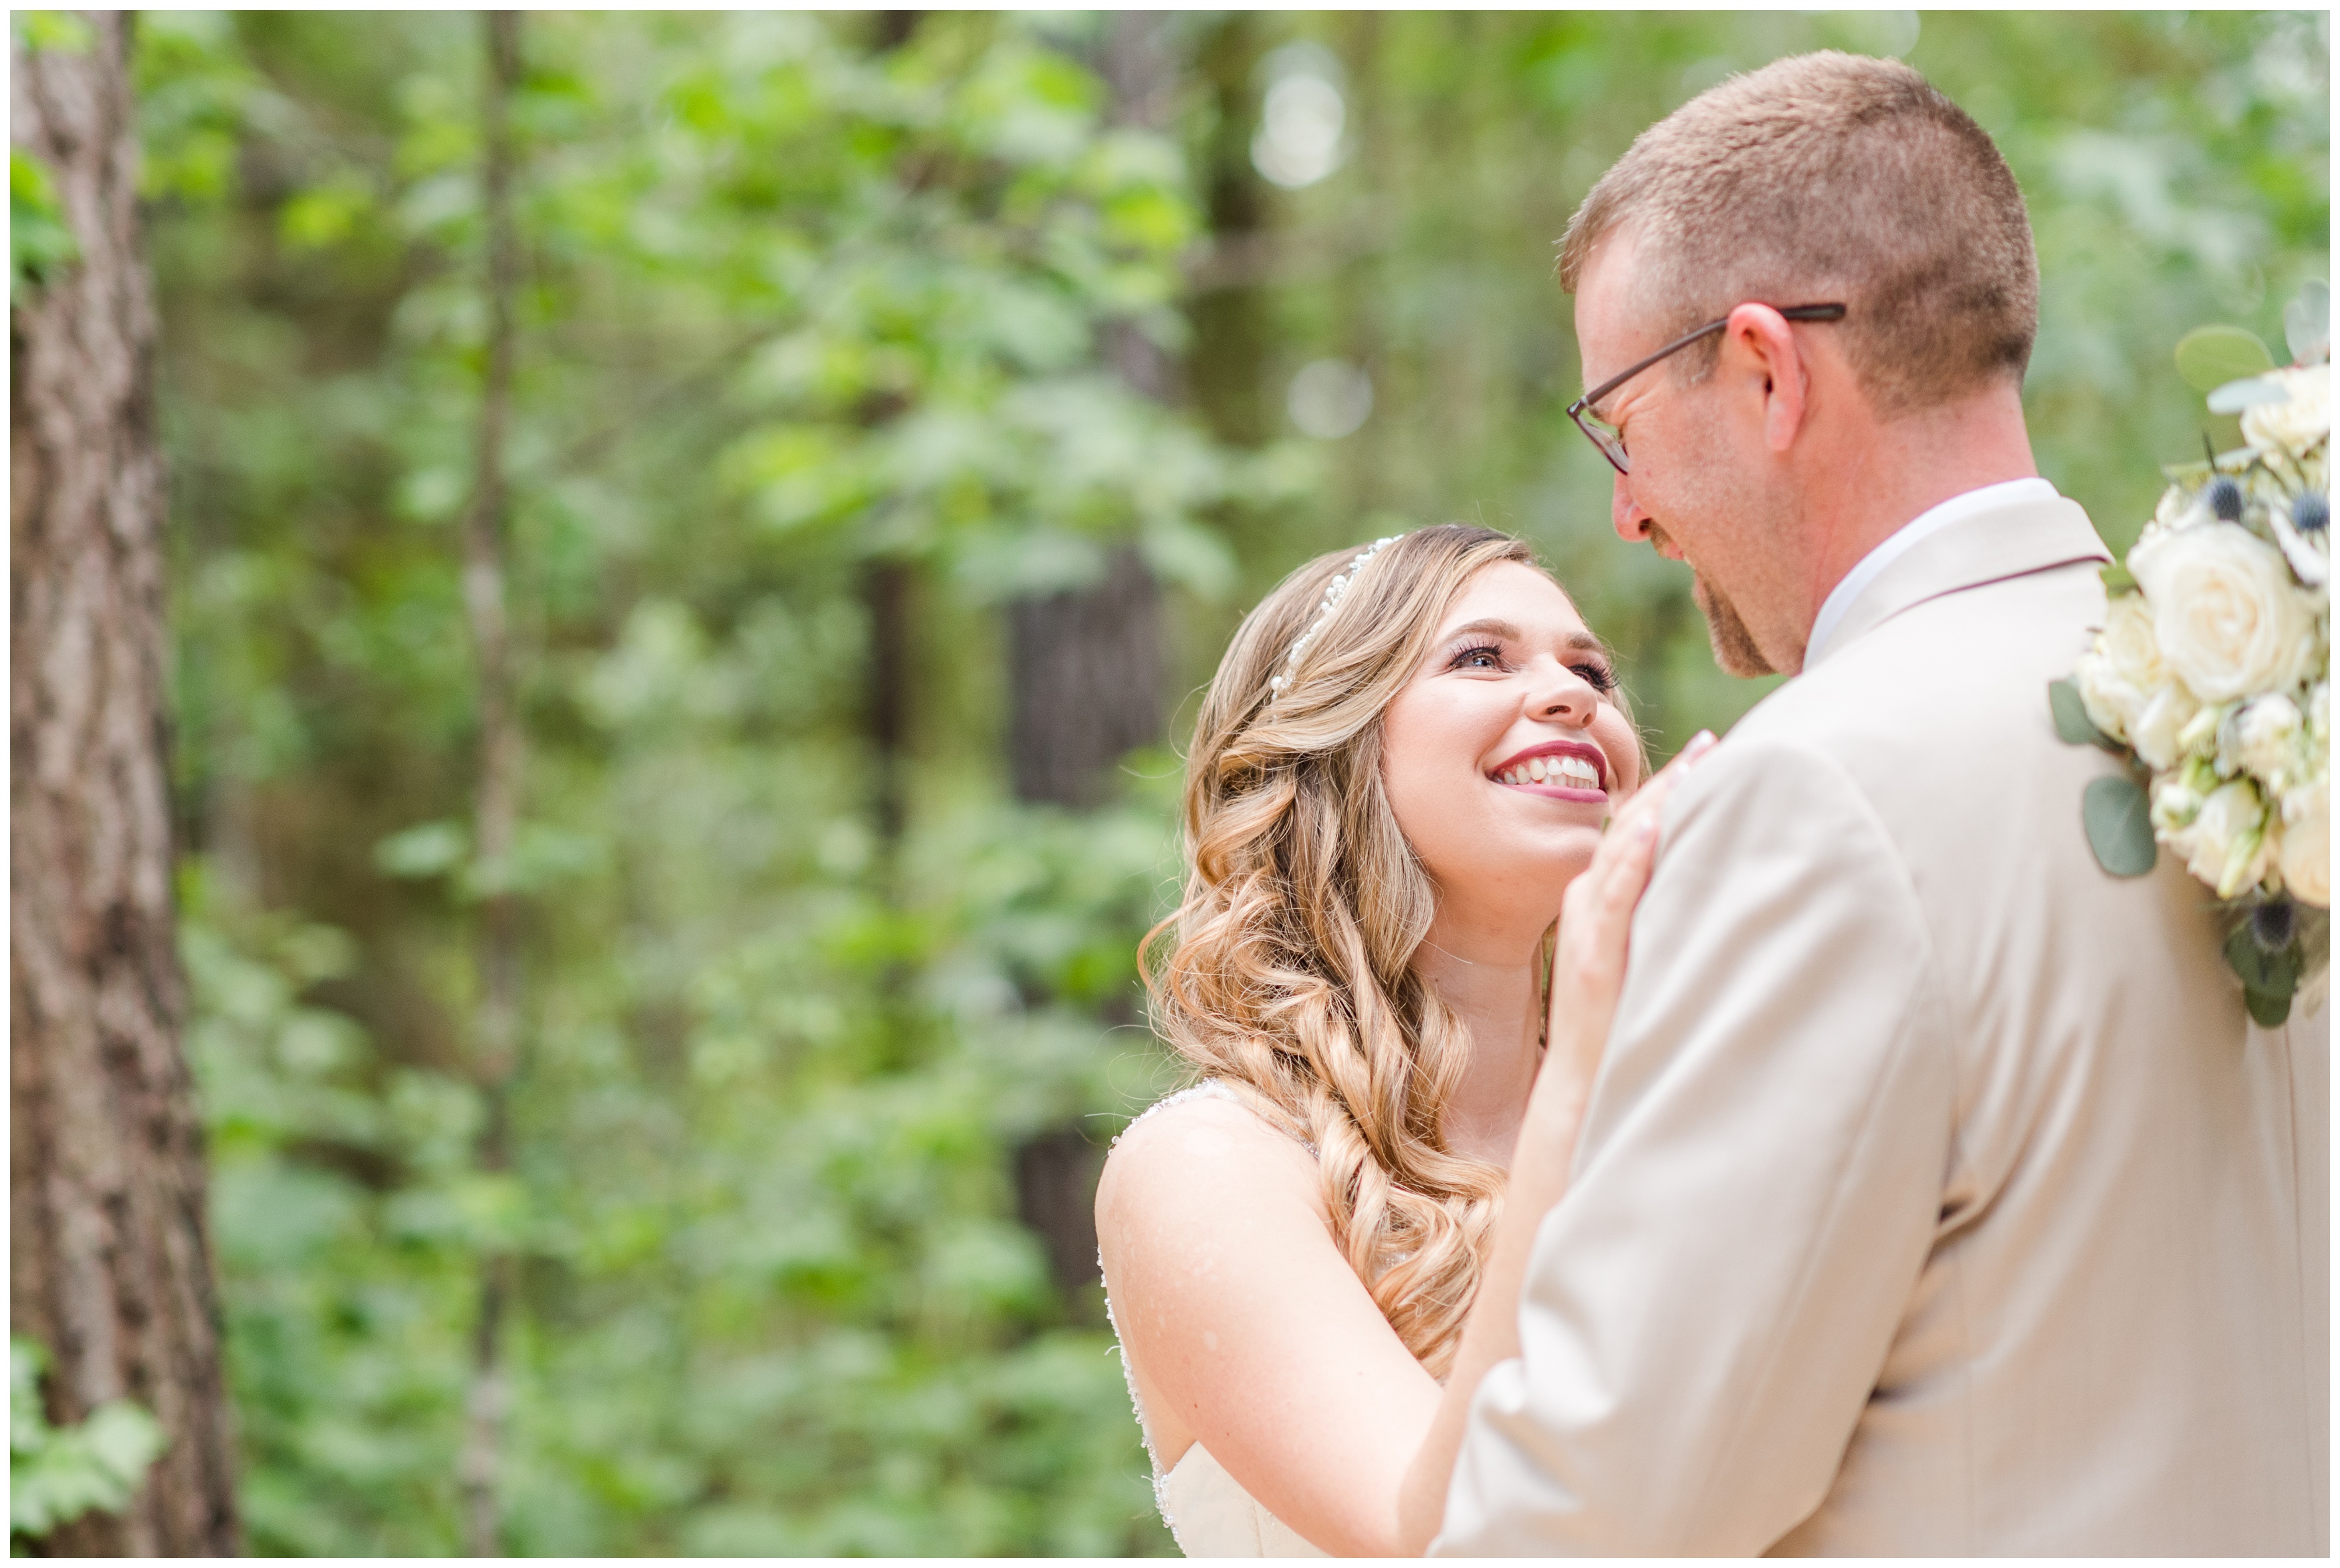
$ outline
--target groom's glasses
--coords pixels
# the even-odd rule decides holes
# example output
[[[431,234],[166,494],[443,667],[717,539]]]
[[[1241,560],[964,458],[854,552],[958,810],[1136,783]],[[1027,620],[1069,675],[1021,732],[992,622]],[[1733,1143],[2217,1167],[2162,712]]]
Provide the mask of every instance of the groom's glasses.
[[[1630,472],[1630,461],[1621,431],[1590,410],[1631,379],[1693,343],[1727,327],[1728,316],[1700,327],[1670,343],[1581,396],[1565,412],[1621,475]],[[1840,302],[1782,308],[1778,314],[1790,321],[1823,321],[1842,320],[1848,308]]]

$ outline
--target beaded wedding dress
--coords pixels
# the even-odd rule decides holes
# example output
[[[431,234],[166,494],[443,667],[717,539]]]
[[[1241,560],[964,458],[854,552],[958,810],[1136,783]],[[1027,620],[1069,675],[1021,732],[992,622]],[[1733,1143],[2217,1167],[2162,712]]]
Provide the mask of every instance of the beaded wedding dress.
[[[1193,1442],[1166,1474],[1162,1470],[1124,1347],[1121,1360],[1153,1470],[1153,1484],[1158,1510],[1184,1553],[1190,1557],[1320,1557],[1327,1555],[1283,1523],[1248,1494],[1199,1441]],[[1241,1102],[1239,1097],[1216,1080],[1208,1080],[1165,1098],[1141,1115],[1137,1121],[1188,1099],[1208,1097]]]

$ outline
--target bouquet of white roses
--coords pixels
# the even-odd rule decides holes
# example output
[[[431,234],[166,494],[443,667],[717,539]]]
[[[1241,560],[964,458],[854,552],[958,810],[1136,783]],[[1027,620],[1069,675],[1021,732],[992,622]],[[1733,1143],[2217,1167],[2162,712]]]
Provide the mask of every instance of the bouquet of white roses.
[[[2083,795],[2083,826],[2101,864],[2117,874],[2143,875],[2164,845],[2216,893],[2226,922],[2226,958],[2242,980],[2251,1016],[2270,1028],[2285,1021],[2295,992],[2319,984],[2328,966],[2330,627],[2328,290],[2316,284],[2285,312],[2293,365],[2276,370],[2256,340],[2229,328],[2188,336],[2196,357],[2246,370],[2252,350],[2264,368],[2216,387],[2207,399],[2213,412],[2240,413],[2244,447],[2166,473],[2173,481],[2125,563],[2105,568],[2110,597],[2105,626],[2067,680],[2050,686],[2051,710],[2065,740],[2097,744],[2132,761],[2133,775],[2095,779]]]

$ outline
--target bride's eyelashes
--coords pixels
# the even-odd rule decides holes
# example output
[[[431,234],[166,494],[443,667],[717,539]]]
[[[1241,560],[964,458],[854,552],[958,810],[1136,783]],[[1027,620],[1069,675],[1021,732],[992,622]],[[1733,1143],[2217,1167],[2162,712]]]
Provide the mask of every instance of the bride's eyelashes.
[[[1450,659],[1447,667],[1451,670],[1472,668],[1496,670],[1507,669],[1500,645],[1488,643],[1467,646],[1456,652]]]
[[[1505,662],[1501,644],[1484,643],[1469,646],[1456,651],[1450,658],[1446,666],[1451,671],[1471,669],[1502,671],[1512,667]],[[1587,660],[1568,666],[1604,696],[1613,692],[1619,684],[1615,676],[1605,663]]]

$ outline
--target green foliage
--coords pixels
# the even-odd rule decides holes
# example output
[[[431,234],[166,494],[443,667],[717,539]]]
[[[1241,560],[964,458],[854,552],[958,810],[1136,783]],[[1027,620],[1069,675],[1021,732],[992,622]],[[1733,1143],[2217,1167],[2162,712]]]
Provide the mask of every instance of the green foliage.
[[[2133,877],[2146,875],[2155,865],[2158,852],[2151,826],[2147,792],[2136,779],[2124,774],[2093,778],[2082,792],[2082,824],[2092,850],[2101,866],[2114,876]]]
[[[2223,950],[2229,965],[2244,983],[2247,1009],[2256,1021],[2267,1028],[2280,1027],[2285,1020],[2305,963],[2301,945],[2291,930],[2294,920],[2283,920],[2285,942],[2272,947],[2254,931],[2255,921],[2246,917],[2230,935]]]
[[[2125,753],[2126,748],[2098,729],[2087,715],[2085,703],[2076,685],[2067,677],[2050,682],[2048,688],[2052,718],[2059,738],[2069,745],[2093,745],[2117,754]]]
[[[137,1404],[122,1398],[101,1403],[79,1425],[60,1428],[49,1425],[39,1386],[46,1358],[43,1348],[33,1341],[12,1336],[10,1345],[11,1399],[10,1510],[12,1553],[17,1545],[36,1543],[50,1531],[93,1510],[114,1514],[125,1506],[165,1441],[161,1426]]]
[[[216,1217],[254,1546],[308,1554],[437,1553],[460,1548],[458,1473],[481,1257],[509,1248],[521,1267],[502,1504],[514,1552],[1122,1553],[1161,1550],[1135,1423],[1092,1287],[1067,1300],[1016,1210],[1010,1157],[1028,1139],[1091,1119],[1100,1139],[1157,1081],[1133,1017],[1132,950],[1171,848],[1159,794],[1078,818],[1012,805],[953,685],[983,680],[992,597],[1081,581],[1126,537],[1173,582],[1224,584],[1226,551],[1205,517],[1251,484],[1249,465],[1102,369],[1102,328],[1173,333],[1174,256],[1195,223],[1175,147],[1102,125],[1096,78],[1039,23],[941,18],[883,57],[809,16],[530,18],[518,123],[529,253],[511,528],[531,794],[512,863],[481,864],[466,825],[471,688],[451,528],[465,494],[481,357],[474,21],[277,15],[182,30],[145,68],[174,137],[199,87],[246,163],[284,173],[268,193],[182,187],[154,233],[167,322],[166,425],[179,461],[180,794],[196,827],[185,894],[196,1063],[214,1137]],[[878,554],[922,573],[920,737],[907,771],[913,831],[897,845],[874,831],[858,709],[867,635],[853,585]],[[491,883],[529,899],[530,1040],[513,1099],[515,1169],[485,1174],[471,1155],[486,1109],[465,1066],[471,912]]]
[[[2178,340],[2174,352],[2175,361],[2186,384],[2206,393],[2228,382],[2257,375],[2274,367],[2274,360],[2264,343],[2255,334],[2239,328],[2214,325],[2194,329]]]
[[[94,40],[86,19],[69,12],[35,10],[11,12],[12,32],[28,52],[51,52],[78,54],[86,53]]]
[[[56,271],[78,257],[79,251],[45,166],[34,154],[11,146],[10,293],[12,305],[24,302],[28,291],[45,284]]]
[[[1095,1285],[1069,1285],[1018,1208],[1018,1152],[1077,1128],[1096,1148],[1172,1077],[1144,1030],[1131,954],[1175,870],[1176,757],[1141,750],[1106,810],[1072,814],[1010,799],[1002,600],[1086,584],[1129,541],[1165,583],[1177,687],[1205,680],[1238,614],[1305,555],[1448,516],[1479,517],[1534,538],[1625,663],[1656,750],[1729,720],[1768,688],[1716,673],[1681,568],[1607,536],[1607,468],[1562,418],[1577,367],[1548,248],[1590,182],[1641,127],[1720,74],[1814,44],[1907,50],[2001,139],[2031,201],[2048,293],[2028,399],[2042,467],[2123,544],[2153,503],[2155,460],[2196,445],[2193,401],[2167,372],[2178,322],[2229,318],[2273,341],[2272,301],[2327,268],[2321,21],[2293,15],[1238,15],[1172,18],[1163,130],[1115,105],[1106,17],[927,13],[900,38],[879,15],[528,14],[516,104],[523,267],[508,544],[529,784],[513,855],[482,864],[469,824],[477,708],[458,558],[485,356],[477,17],[446,13],[144,14],[136,59],[163,340],[161,419],[172,461],[176,771],[193,1056],[213,1137],[214,1220],[253,1549],[347,1556],[460,1551],[458,1482],[481,1258],[516,1258],[501,1497],[509,1551],[550,1553],[1149,1553],[1168,1551]],[[483,1171],[470,1035],[481,892],[522,893],[526,1022],[507,1170]],[[1304,190],[1269,189],[1249,163],[1263,89],[1293,44],[1339,76],[1348,106],[1343,165]],[[1296,371],[1324,357],[1363,368],[1374,406],[1355,435],[1316,440],[1284,416]],[[909,734],[889,764],[873,750],[869,686],[888,659],[908,672]],[[906,646],[880,649],[867,584],[880,565],[909,582]],[[1128,364],[1181,361],[1185,399],[1139,396]],[[878,808],[893,777],[907,827]]]

